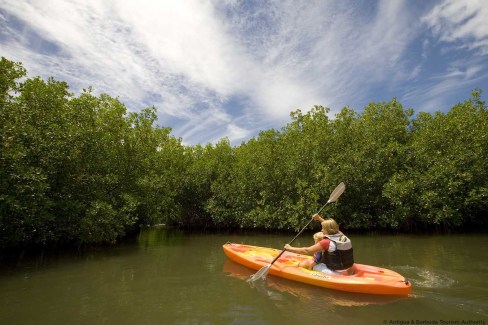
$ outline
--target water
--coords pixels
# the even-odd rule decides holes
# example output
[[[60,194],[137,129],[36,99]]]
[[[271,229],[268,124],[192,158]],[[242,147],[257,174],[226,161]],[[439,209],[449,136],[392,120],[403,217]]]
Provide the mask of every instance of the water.
[[[0,267],[0,324],[321,324],[325,322],[332,324],[464,324],[488,324],[488,291],[487,286],[488,264],[488,235],[424,235],[418,236],[352,235],[357,262],[393,269],[410,279],[413,285],[413,295],[407,298],[386,297],[339,292],[298,283],[270,276],[264,281],[251,286],[246,280],[254,272],[227,259],[221,247],[227,241],[280,248],[294,236],[271,234],[221,234],[193,233],[157,228],[142,232],[136,241],[109,248],[81,252],[61,253],[20,259],[15,262],[4,262]],[[301,236],[294,245],[309,245],[313,242],[310,234]]]

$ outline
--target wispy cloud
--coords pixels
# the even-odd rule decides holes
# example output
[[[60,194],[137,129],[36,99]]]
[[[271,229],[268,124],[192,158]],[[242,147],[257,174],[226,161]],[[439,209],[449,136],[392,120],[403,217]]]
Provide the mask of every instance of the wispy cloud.
[[[444,0],[436,5],[421,18],[421,22],[426,26],[428,33],[428,38],[423,40],[423,58],[427,60],[428,52],[440,51],[440,56],[435,59],[444,64],[442,70],[436,71],[428,70],[429,74],[417,83],[402,97],[406,100],[411,100],[420,110],[430,112],[447,109],[446,103],[453,102],[460,89],[472,89],[485,84],[488,77],[487,57],[488,53],[488,22],[485,18],[488,14],[488,3],[484,1],[462,1]],[[428,62],[434,65],[439,62]],[[457,97],[458,102],[463,100]],[[468,95],[467,91],[464,96]]]
[[[444,42],[455,43],[455,46],[464,47],[477,50],[482,55],[488,54],[488,5],[486,1],[480,0],[459,1],[453,0],[446,0],[437,5],[426,15],[422,19],[433,32],[436,35]]]
[[[76,92],[91,85],[97,91],[117,96],[133,111],[153,104],[158,108],[159,124],[173,127],[174,134],[189,144],[215,142],[225,136],[236,144],[266,129],[282,127],[288,120],[290,111],[299,108],[306,110],[317,104],[331,107],[333,114],[345,105],[359,109],[369,101],[384,100],[396,95],[413,103],[426,102],[433,96],[440,99],[459,79],[467,85],[476,80],[486,80],[487,65],[480,60],[488,51],[486,23],[482,19],[487,7],[483,1],[460,2],[446,1],[436,4],[412,6],[410,0],[366,2],[338,1],[276,1],[186,0],[182,1],[80,0],[0,0],[0,40],[2,55],[25,64],[31,74],[54,77],[68,82]],[[464,67],[458,57],[451,60],[442,71],[431,72],[429,65],[434,48],[439,52],[466,49],[477,52],[478,61],[470,57]],[[418,43],[418,60],[413,60],[412,49]]]
[[[254,19],[248,19],[243,22],[238,19],[238,33],[244,33],[242,42],[248,49],[252,49],[255,57],[261,61],[262,80],[261,87],[253,92],[254,98],[264,107],[276,116],[287,116],[290,110],[298,106],[307,109],[314,104],[323,104],[337,109],[346,104],[359,103],[361,98],[366,98],[371,84],[391,77],[390,69],[401,70],[398,66],[407,46],[416,33],[409,25],[414,15],[408,10],[406,1],[380,1],[377,8],[369,8],[371,15],[365,16],[362,12],[368,8],[357,6],[351,6],[351,2],[332,2],[316,1],[312,2],[280,1],[278,2],[263,2],[262,6],[254,9],[252,17],[258,16],[263,23],[257,26]],[[234,16],[243,16],[237,8]]]

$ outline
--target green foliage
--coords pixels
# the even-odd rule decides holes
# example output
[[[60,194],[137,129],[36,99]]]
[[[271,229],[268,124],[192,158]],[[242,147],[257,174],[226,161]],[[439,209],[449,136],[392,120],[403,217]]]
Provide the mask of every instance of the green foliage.
[[[1,58],[0,67],[0,249],[18,246],[39,245],[111,243],[142,226],[164,223],[181,227],[245,228],[299,230],[327,200],[332,190],[343,180],[348,187],[338,203],[328,206],[324,213],[337,219],[343,228],[374,229],[460,228],[466,226],[487,226],[485,215],[488,208],[488,115],[486,105],[481,99],[481,90],[474,90],[470,99],[456,105],[446,113],[420,113],[414,116],[412,109],[405,109],[395,98],[387,102],[371,103],[360,112],[345,107],[332,120],[328,117],[329,109],[317,105],[304,114],[300,109],[291,113],[291,122],[279,130],[262,131],[258,136],[233,148],[226,138],[215,144],[183,146],[180,139],[171,136],[171,128],[156,126],[156,107],[128,113],[124,104],[106,94],[94,96],[90,87],[77,96],[70,94],[68,84],[51,79],[27,78],[23,65]]]
[[[385,196],[390,199],[393,209],[392,213],[411,226],[459,227],[465,224],[487,224],[482,215],[487,212],[488,164],[488,113],[484,102],[480,101],[480,91],[474,91],[471,99],[456,105],[447,114],[439,113],[432,115],[422,112],[413,122],[413,128],[406,159],[405,168],[394,175],[385,186]]]
[[[409,125],[409,118],[413,113],[409,110],[403,110],[401,104],[394,99],[389,102],[375,103],[370,103],[361,114],[352,115],[352,111],[346,113],[344,118],[338,118],[334,122],[338,134],[344,138],[336,140],[342,150],[332,163],[341,168],[337,172],[348,186],[348,190],[343,199],[348,200],[348,204],[341,207],[341,218],[349,227],[364,228],[374,228],[384,225],[383,214],[388,210],[387,202],[381,195],[384,185],[394,173],[403,168],[403,159],[409,139],[408,129]]]
[[[0,63],[2,98],[0,114],[1,149],[0,154],[0,248],[19,246],[36,245],[111,243],[142,225],[160,223],[180,215],[180,205],[176,200],[185,167],[182,163],[184,151],[180,140],[170,136],[170,129],[155,126],[156,108],[145,109],[138,113],[127,114],[126,108],[120,101],[105,94],[95,97],[90,88],[77,97],[71,95],[67,83],[55,81],[51,78],[45,81],[37,77],[20,82],[16,80],[26,75],[22,65],[3,59]]]
[[[20,86],[18,82],[18,79],[25,77],[27,72],[21,63],[17,63],[10,61],[3,57],[2,57],[0,61],[0,104],[3,105],[12,98],[14,94],[20,91]]]

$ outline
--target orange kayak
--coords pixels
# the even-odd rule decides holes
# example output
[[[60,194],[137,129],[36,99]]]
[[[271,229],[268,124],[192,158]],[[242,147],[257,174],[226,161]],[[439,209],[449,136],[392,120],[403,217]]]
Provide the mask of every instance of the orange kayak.
[[[398,273],[388,269],[355,263],[352,268],[351,274],[327,274],[297,266],[299,262],[313,257],[289,252],[285,252],[270,268],[268,274],[300,282],[331,289],[350,292],[384,295],[408,296],[411,292],[411,283]],[[223,245],[224,251],[228,258],[239,264],[243,265],[251,269],[258,270],[269,265],[276,256],[281,253],[281,250],[263,247],[254,246],[231,243]]]

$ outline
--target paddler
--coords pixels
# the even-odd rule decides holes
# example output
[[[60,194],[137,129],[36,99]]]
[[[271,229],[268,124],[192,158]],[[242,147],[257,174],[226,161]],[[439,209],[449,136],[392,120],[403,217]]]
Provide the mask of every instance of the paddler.
[[[339,226],[333,218],[324,219],[318,214],[314,214],[313,220],[321,222],[322,232],[324,235],[323,239],[317,242],[313,245],[309,247],[294,247],[288,244],[286,244],[284,248],[288,251],[300,254],[311,255],[321,253],[320,261],[312,261],[299,266],[307,267],[311,266],[313,270],[319,271],[330,274],[350,274],[354,263],[352,243],[349,238],[339,231]]]

